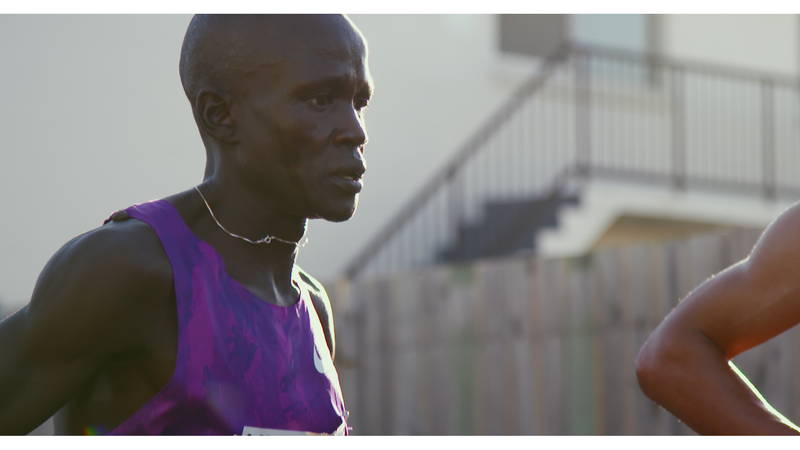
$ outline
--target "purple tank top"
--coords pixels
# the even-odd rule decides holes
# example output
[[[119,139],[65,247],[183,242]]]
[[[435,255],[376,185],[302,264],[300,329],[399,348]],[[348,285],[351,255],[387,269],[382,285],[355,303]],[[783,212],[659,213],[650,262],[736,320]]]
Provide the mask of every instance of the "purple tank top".
[[[174,207],[165,199],[132,206],[126,210],[130,216],[149,225],[158,236],[172,267],[178,320],[176,367],[171,378],[159,392],[109,434],[118,435],[215,435],[270,434],[278,430],[291,430],[316,433],[347,434],[346,414],[337,374],[306,284],[295,269],[292,278],[301,293],[298,303],[284,307],[265,302],[227,275],[221,257],[210,245],[197,238]]]

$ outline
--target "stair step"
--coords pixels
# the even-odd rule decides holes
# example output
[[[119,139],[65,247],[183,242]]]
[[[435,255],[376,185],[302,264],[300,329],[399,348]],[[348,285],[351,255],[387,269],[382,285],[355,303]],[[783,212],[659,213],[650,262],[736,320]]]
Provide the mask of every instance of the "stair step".
[[[540,230],[558,226],[558,213],[564,206],[579,203],[580,199],[576,193],[552,195],[530,199],[514,200],[492,200],[485,204],[483,217],[474,223],[462,225],[458,230],[456,242],[439,253],[437,260],[443,262],[464,261],[490,257],[496,257],[523,252],[535,252],[535,235]]]

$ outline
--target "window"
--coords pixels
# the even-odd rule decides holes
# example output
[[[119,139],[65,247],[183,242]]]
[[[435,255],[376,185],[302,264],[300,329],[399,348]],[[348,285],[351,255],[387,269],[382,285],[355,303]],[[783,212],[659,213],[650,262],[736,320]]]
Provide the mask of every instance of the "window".
[[[502,14],[498,16],[499,22],[499,48],[503,52],[539,57],[544,57],[550,54],[565,42],[642,52],[655,51],[653,24],[657,16],[637,14],[578,14],[574,15],[552,14],[518,14],[506,15]]]
[[[557,14],[524,14],[508,15],[500,14],[499,19],[500,48],[502,52],[519,54],[537,57],[546,57],[556,50],[559,46],[564,43],[567,36],[568,24],[567,15]]]
[[[641,52],[647,52],[650,46],[648,32],[648,16],[639,14],[578,14],[570,16],[570,40],[578,44],[582,44]]]

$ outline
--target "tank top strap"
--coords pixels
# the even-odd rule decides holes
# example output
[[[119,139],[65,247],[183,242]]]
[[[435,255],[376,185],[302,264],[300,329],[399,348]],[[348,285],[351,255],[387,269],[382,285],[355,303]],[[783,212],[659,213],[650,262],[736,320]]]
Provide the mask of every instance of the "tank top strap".
[[[156,200],[131,206],[124,210],[131,217],[139,220],[149,225],[157,235],[173,267],[192,259],[187,257],[187,252],[196,251],[196,239],[174,206],[165,200]]]
[[[192,274],[196,262],[202,259],[201,251],[198,247],[198,241],[175,207],[166,200],[161,199],[131,206],[124,210],[130,217],[141,221],[148,225],[157,235],[172,268],[173,274],[176,298],[179,306],[179,313],[189,306],[186,303],[192,287]]]

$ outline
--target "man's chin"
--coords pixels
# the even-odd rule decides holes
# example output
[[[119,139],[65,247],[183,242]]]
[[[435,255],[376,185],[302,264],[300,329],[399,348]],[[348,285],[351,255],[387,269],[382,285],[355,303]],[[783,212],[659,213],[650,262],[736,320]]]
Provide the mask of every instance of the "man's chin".
[[[325,220],[332,222],[343,222],[349,220],[354,215],[355,211],[351,210],[350,212],[344,213],[325,214],[320,217]]]
[[[354,215],[359,203],[358,196],[349,196],[344,198],[338,196],[333,198],[329,197],[323,201],[321,197],[315,204],[311,203],[311,209],[315,213],[308,218],[321,219],[332,222],[343,222],[348,220]]]
[[[317,217],[331,222],[343,222],[348,220],[354,216],[356,209],[356,205],[350,205],[349,207],[337,208],[338,209],[329,208],[319,214]]]

